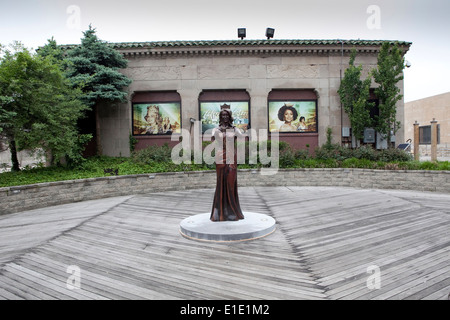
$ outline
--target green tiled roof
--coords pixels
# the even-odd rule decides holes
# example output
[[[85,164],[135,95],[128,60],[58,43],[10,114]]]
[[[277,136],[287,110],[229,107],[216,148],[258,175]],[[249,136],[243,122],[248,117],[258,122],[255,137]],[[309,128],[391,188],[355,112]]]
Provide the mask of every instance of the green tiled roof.
[[[282,40],[272,39],[270,40],[220,40],[198,41],[173,41],[151,42],[111,43],[115,48],[128,48],[151,47],[157,48],[168,47],[196,47],[219,46],[282,46],[291,45],[295,46],[312,45],[342,45],[340,44],[355,46],[379,46],[384,42],[397,43],[404,46],[410,46],[411,42],[384,40],[309,40]]]
[[[401,46],[409,47],[412,43],[404,41],[384,40],[336,40],[285,40],[271,39],[269,40],[208,40],[202,41],[198,40],[192,41],[169,41],[147,42],[134,42],[112,43],[108,44],[117,49],[127,49],[150,48],[202,47],[225,46],[323,46],[337,45],[354,46],[381,46],[383,42],[397,43]],[[63,45],[63,47],[68,49],[77,45]]]

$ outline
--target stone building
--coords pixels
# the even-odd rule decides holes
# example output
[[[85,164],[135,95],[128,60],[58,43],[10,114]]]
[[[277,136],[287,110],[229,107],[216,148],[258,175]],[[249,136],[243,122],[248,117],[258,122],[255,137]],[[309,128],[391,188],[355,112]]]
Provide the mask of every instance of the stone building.
[[[417,120],[421,132],[427,134],[427,130],[430,131],[431,122],[434,118],[439,126],[439,140],[437,148],[437,152],[438,158],[443,158],[450,159],[450,92],[441,94],[405,103],[405,108],[404,135],[406,139],[414,139],[414,124]],[[418,147],[422,156],[430,156],[431,148],[429,141],[423,141],[428,137],[422,137],[422,144]]]
[[[120,43],[110,44],[128,59],[128,67],[122,72],[133,80],[129,88],[129,102],[101,108],[101,131],[103,154],[113,156],[126,156],[130,154],[130,135],[137,139],[137,150],[150,145],[173,144],[170,133],[179,133],[181,128],[192,130],[194,121],[202,120],[201,130],[205,131],[217,122],[217,111],[221,104],[230,103],[237,126],[245,131],[249,128],[279,131],[285,121],[277,114],[283,106],[295,108],[296,116],[289,131],[280,131],[280,140],[289,142],[295,149],[322,145],[326,140],[327,127],[332,129],[334,142],[349,143],[349,121],[341,106],[337,91],[348,64],[350,52],[353,48],[357,49],[356,65],[362,64],[365,75],[376,66],[379,50],[383,41],[349,40],[271,40],[187,41],[135,43]],[[400,122],[404,123],[404,101],[399,101],[397,117]],[[410,42],[398,42],[405,54],[409,49]],[[396,140],[399,144],[404,141],[403,131],[397,134]],[[403,93],[403,81],[399,85]]]

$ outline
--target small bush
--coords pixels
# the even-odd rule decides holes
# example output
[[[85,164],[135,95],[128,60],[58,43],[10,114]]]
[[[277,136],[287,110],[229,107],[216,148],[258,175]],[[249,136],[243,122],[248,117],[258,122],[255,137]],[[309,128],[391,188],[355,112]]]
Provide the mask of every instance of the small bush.
[[[371,169],[375,169],[378,167],[377,163],[368,159],[348,158],[350,159],[345,159],[342,163],[342,167],[347,168],[360,168]]]
[[[360,159],[364,159],[374,161],[378,160],[378,158],[377,151],[372,147],[368,145],[369,146],[362,146],[356,149],[350,149],[350,155],[351,153],[354,158]]]
[[[337,144],[325,144],[322,146],[316,148],[315,153],[317,159],[327,160],[328,159],[334,159],[340,161],[353,158],[360,159],[364,159],[372,161],[395,162],[403,162],[412,160],[412,156],[408,153],[403,150],[397,149],[393,149],[377,150],[373,149],[370,145],[364,146],[354,149],[343,147]]]
[[[316,148],[315,151],[315,157],[316,159],[325,160],[332,159],[340,161],[347,159],[352,157],[351,153],[351,149],[346,148],[341,146],[337,144],[326,144],[324,145]]]
[[[295,154],[290,148],[282,151],[280,149],[279,160],[279,166],[282,168],[286,168],[293,167],[295,163],[296,157],[295,158]]]
[[[421,163],[419,167],[421,171],[422,170],[438,170],[438,163],[434,162],[431,162],[427,161],[422,163]]]
[[[398,161],[410,161],[413,159],[412,155],[400,149],[386,149],[378,152],[378,160],[387,162]]]
[[[132,160],[137,163],[144,164],[153,164],[153,162],[172,162],[171,157],[171,149],[166,142],[163,146],[151,146],[141,150],[132,153]]]
[[[449,161],[445,161],[443,162],[437,162],[438,166],[438,170],[447,171],[449,171],[450,169],[450,163]]]
[[[306,160],[311,158],[311,156],[308,149],[303,149],[301,150],[297,150],[295,153],[295,158],[298,159],[302,160]]]

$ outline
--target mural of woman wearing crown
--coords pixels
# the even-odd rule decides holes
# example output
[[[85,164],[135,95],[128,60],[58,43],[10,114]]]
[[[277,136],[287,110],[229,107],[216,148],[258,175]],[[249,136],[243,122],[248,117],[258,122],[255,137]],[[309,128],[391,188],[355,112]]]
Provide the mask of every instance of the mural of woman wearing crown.
[[[163,121],[160,115],[159,108],[157,105],[152,105],[147,107],[147,113],[145,117],[144,118],[147,123],[146,126],[146,133],[149,134],[159,134],[162,130],[162,121]]]

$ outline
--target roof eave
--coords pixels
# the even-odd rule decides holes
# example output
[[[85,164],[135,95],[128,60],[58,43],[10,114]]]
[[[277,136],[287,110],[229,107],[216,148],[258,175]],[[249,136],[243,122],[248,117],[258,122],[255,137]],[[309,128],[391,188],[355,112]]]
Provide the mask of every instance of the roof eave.
[[[340,54],[349,54],[354,47],[360,54],[378,54],[382,44],[385,42],[396,43],[400,46],[405,54],[409,49],[412,43],[403,41],[381,40],[284,40],[272,39],[270,40],[220,40],[198,41],[176,41],[154,42],[116,43],[108,43],[113,47],[124,55],[129,57],[136,56],[175,56],[232,55],[294,55],[323,54],[331,55]],[[61,46],[67,50],[77,45]]]

